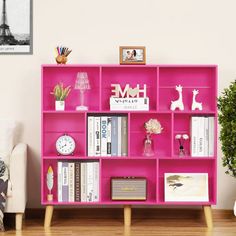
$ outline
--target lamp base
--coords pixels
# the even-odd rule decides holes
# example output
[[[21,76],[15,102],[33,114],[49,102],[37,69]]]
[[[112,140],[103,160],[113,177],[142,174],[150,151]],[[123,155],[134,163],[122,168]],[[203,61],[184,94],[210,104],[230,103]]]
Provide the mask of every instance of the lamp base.
[[[76,109],[78,111],[84,110],[88,110],[88,107],[86,106],[77,106]]]

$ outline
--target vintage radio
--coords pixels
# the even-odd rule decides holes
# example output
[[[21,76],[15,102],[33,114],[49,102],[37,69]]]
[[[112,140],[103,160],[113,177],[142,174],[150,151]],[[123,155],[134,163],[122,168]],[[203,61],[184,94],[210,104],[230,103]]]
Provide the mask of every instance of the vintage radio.
[[[112,177],[111,180],[111,199],[114,200],[146,200],[147,198],[147,182],[146,178],[140,177]]]

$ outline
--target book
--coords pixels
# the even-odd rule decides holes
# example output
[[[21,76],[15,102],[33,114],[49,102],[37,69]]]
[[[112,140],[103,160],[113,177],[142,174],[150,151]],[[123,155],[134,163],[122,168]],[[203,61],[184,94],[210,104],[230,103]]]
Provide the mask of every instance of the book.
[[[68,177],[69,172],[68,167],[68,163],[66,162],[62,162],[62,202],[68,202],[69,198],[68,200],[69,192],[69,175]]]
[[[62,162],[58,162],[57,165],[57,172],[58,188],[58,202],[62,202]]]
[[[108,121],[107,116],[102,116],[101,119],[101,156],[107,156],[107,123]]]
[[[198,134],[199,120],[197,116],[193,116],[192,118],[191,116],[191,156],[195,157],[198,156]]]
[[[81,202],[85,202],[87,201],[86,197],[87,199],[87,180],[86,182],[87,177],[86,177],[87,175],[86,170],[87,170],[86,166],[87,166],[85,162],[81,162],[80,166],[81,168],[81,177],[80,175],[81,179]]]
[[[117,147],[118,145],[117,149],[118,151],[117,156],[121,156],[121,117],[118,117],[118,143]]]
[[[198,146],[197,155],[200,156],[202,156],[203,158],[204,154],[205,140],[204,136],[205,138],[204,134],[205,136],[204,127],[205,129],[204,124],[205,124],[204,120],[204,117],[198,117],[199,122],[198,131],[198,140],[197,138]]]
[[[86,181],[87,183],[86,188],[87,186],[86,197],[86,201],[88,202],[92,202],[94,198],[94,162],[90,162],[86,163],[86,168],[87,170],[86,175],[87,181]]]
[[[111,156],[111,144],[112,128],[112,117],[107,117],[107,156]]]
[[[88,138],[87,142],[88,140],[87,152],[88,156],[93,156],[95,155],[95,151],[94,149],[95,145],[94,138],[95,138],[94,133],[94,117],[90,116],[88,116],[87,131]]]
[[[118,117],[114,116],[112,117],[112,121],[111,130],[112,128],[111,137],[111,155],[113,156],[117,156],[118,154]]]
[[[121,116],[121,156],[127,156],[128,154],[128,136],[127,123],[128,119],[127,116],[123,116],[122,118]]]
[[[93,182],[94,188],[93,186],[94,190],[93,201],[96,202],[100,201],[99,200],[99,162],[94,162],[93,164],[94,178]]]
[[[204,155],[202,156],[207,157],[209,154],[209,117],[204,117]]]
[[[68,174],[69,182],[68,186],[69,186],[68,190],[69,192],[68,201],[70,202],[74,202],[75,200],[75,163],[73,162],[69,162],[68,165]]]
[[[101,138],[100,131],[101,133],[100,129],[101,123],[100,125],[101,119],[101,117],[95,117],[94,124],[95,128],[94,126],[95,143],[95,156],[100,156],[101,154]]]
[[[80,162],[75,162],[75,193],[74,191],[75,195],[74,198],[76,202],[79,202],[81,200],[80,195],[80,178],[81,180],[80,175]]]
[[[148,111],[149,109],[149,99],[148,97],[144,98],[122,98],[110,97],[110,110],[116,111],[119,110],[133,110]]]
[[[209,156],[213,156],[214,154],[214,138],[215,134],[214,127],[214,117],[209,117],[209,150],[208,154]]]

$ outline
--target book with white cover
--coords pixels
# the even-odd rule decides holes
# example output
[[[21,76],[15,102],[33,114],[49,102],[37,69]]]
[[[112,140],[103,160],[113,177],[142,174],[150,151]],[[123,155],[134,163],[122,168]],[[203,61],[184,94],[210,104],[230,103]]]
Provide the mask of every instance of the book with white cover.
[[[207,155],[212,156],[214,155],[214,138],[215,140],[214,136],[215,138],[214,125],[214,117],[209,117],[209,154]]]
[[[112,117],[107,117],[107,156],[111,156],[111,144],[112,140],[111,142],[112,130]]]
[[[100,129],[101,117],[95,117],[94,126],[95,124],[95,134],[94,132],[95,140],[95,156],[100,156],[101,154],[101,134],[100,136],[101,131]]]
[[[94,185],[94,189],[93,202],[98,202],[99,200],[99,162],[94,162],[93,164],[94,178],[94,182],[93,180]]]
[[[108,122],[107,116],[101,116],[101,156],[107,156],[107,120]]]
[[[197,157],[198,155],[198,136],[199,124],[199,120],[197,116],[192,116],[191,119],[191,156],[193,157]]]
[[[209,154],[209,117],[204,117],[204,155],[202,156],[207,157]]]
[[[95,140],[94,129],[94,117],[90,116],[88,116],[87,130],[88,136],[88,143],[87,150],[88,156],[94,156],[95,154],[95,145],[94,138]]]
[[[57,165],[57,169],[58,179],[57,177],[58,183],[58,202],[62,202],[62,162],[58,162]]]
[[[86,167],[86,163],[82,162],[81,161],[80,169],[81,167],[81,172],[80,170],[81,176],[81,202],[86,202],[87,200],[87,183],[86,179],[87,179]]]
[[[119,116],[118,119],[118,151],[117,155],[120,156],[121,156],[121,126],[122,122],[120,121],[122,121],[122,117]]]
[[[87,180],[87,192],[86,201],[88,202],[92,202],[94,197],[94,163],[92,162],[88,162],[86,163],[87,167],[87,176],[86,174]]]
[[[204,152],[205,140],[204,123],[205,125],[204,117],[198,117],[199,121],[198,134],[198,148],[197,155],[201,157],[204,156]]]
[[[75,164],[74,162],[70,162],[68,163],[69,173],[69,202],[74,202],[75,200]]]

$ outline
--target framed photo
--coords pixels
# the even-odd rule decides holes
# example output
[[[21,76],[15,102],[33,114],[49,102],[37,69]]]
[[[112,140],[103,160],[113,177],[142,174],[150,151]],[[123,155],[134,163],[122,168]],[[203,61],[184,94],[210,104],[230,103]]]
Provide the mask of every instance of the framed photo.
[[[165,173],[164,179],[165,191],[165,201],[168,202],[207,202],[209,201],[208,180],[208,173]]]
[[[32,54],[33,40],[32,39],[32,0],[0,0],[0,12],[1,16],[0,27],[0,54]]]
[[[121,46],[120,49],[120,64],[146,64],[146,48],[142,46]]]

